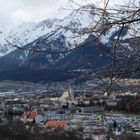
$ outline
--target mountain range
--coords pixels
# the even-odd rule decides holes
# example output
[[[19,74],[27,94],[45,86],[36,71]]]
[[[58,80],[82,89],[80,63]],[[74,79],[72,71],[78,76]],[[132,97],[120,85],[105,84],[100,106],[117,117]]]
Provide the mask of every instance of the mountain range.
[[[119,30],[119,27],[108,28],[100,37],[98,32],[90,32],[83,34],[78,34],[85,32],[92,27],[96,26],[96,24],[100,17],[96,12],[96,8],[92,5],[82,6],[82,10],[76,12],[74,11],[63,19],[48,19],[40,22],[24,23],[13,27],[7,26],[0,27],[0,79],[3,80],[9,79],[13,80],[34,81],[32,82],[45,81],[61,81],[73,78],[80,78],[85,80],[91,78],[90,75],[103,69],[110,69],[111,64],[112,60],[112,47],[114,42],[116,41]],[[121,71],[125,69],[124,64],[129,68],[133,66],[134,62],[140,66],[139,55],[140,49],[140,36],[135,33],[128,27],[123,30],[120,41],[120,46],[117,50],[116,63],[116,69]],[[97,27],[97,28],[101,30],[104,22],[101,20]],[[139,77],[140,75],[139,71],[132,76]],[[20,49],[13,47],[15,44],[24,49]],[[12,46],[4,40],[7,39],[13,46]],[[139,29],[139,22],[136,27]],[[33,52],[32,49],[38,50]],[[123,58],[128,58],[127,61]],[[90,10],[84,10],[88,8]],[[53,53],[58,52],[60,53]]]

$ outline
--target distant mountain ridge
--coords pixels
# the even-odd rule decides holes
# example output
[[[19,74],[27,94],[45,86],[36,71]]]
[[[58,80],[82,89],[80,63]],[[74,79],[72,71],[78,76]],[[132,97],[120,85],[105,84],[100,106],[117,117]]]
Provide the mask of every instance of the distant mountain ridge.
[[[96,25],[96,22],[100,17],[97,15],[93,6],[88,5],[88,10],[83,10],[75,13],[73,12],[69,15],[63,19],[50,19],[37,23],[31,23],[23,24],[11,30],[4,28],[0,28],[0,55],[1,53],[0,62],[0,79],[24,80],[25,81],[33,81],[35,82],[43,80],[48,81],[60,81],[78,77],[84,74],[81,72],[84,70],[89,70],[93,73],[101,69],[110,67],[112,59],[112,45],[115,41],[119,31],[118,27],[110,28],[105,31],[99,38],[97,33],[95,32],[77,36],[78,32],[82,32],[86,31],[88,27]],[[135,37],[131,36],[130,31],[125,28],[121,37],[120,41],[120,45],[123,48],[118,48],[117,53],[116,68],[123,69],[124,59],[124,54],[127,54],[131,61],[132,65],[130,67],[133,65],[133,60],[135,60],[135,52],[140,53],[140,36]],[[35,52],[27,50],[22,50],[13,48],[7,44],[3,41],[1,41],[5,38],[13,44],[16,44],[26,49],[37,47],[36,49],[44,50],[44,52]],[[67,51],[71,49],[75,49],[71,51],[66,53],[47,53],[48,50],[55,51]],[[102,21],[98,26],[99,30],[103,26]],[[140,61],[138,60],[134,62],[139,65]],[[140,76],[137,72],[136,77]],[[85,5],[82,9],[86,9]],[[76,73],[73,71],[78,71]]]
[[[32,42],[37,39],[44,36],[48,36],[50,34],[54,33],[54,35],[52,37],[53,39],[58,38],[58,37],[60,34],[66,37],[67,41],[67,43],[70,43],[72,47],[75,43],[75,42],[79,44],[80,43],[86,38],[88,37],[87,35],[79,37],[80,38],[74,38],[74,34],[84,28],[88,27],[97,16],[92,14],[91,12],[84,12],[80,13],[78,12],[76,13],[72,12],[72,13],[63,19],[59,19],[53,18],[55,19],[49,19],[42,21],[39,22],[23,23],[19,25],[11,26],[10,25],[4,26],[0,26],[0,56],[3,56],[14,50],[16,48],[12,48],[5,40],[5,39],[9,40],[12,44],[17,44],[15,45],[23,46],[27,44]]]

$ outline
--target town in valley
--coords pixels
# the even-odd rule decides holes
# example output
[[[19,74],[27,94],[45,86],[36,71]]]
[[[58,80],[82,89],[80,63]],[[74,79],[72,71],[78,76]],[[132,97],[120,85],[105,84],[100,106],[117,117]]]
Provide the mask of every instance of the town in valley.
[[[137,89],[139,84],[139,80],[129,80],[134,83],[137,88],[133,88],[136,90],[123,90],[120,87],[120,91],[114,91],[108,96],[107,92],[103,92],[103,88],[100,89],[93,81],[89,81],[83,84],[79,85],[71,85],[67,83],[40,84],[34,83],[19,82],[19,84],[10,81],[0,82],[1,89],[7,89],[7,91],[1,90],[0,95],[0,126],[7,126],[12,129],[17,122],[28,131],[33,134],[38,132],[40,134],[55,132],[56,130],[68,132],[75,132],[75,136],[76,134],[79,139],[103,140],[111,138],[121,139],[127,136],[131,139],[133,137],[138,139],[140,136],[140,115],[139,117],[140,108],[139,106],[140,102],[139,89]],[[126,87],[128,80],[120,80],[124,82]],[[9,126],[11,121],[13,125]]]

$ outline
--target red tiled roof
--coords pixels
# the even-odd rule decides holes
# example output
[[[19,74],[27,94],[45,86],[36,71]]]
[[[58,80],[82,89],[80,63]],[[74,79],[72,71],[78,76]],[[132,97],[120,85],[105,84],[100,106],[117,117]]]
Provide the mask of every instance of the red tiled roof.
[[[59,121],[51,120],[52,121],[48,121],[45,126],[47,128],[60,128],[64,129],[68,127],[68,126],[67,122],[63,121]]]
[[[24,112],[21,117],[22,118],[27,117],[25,118],[35,119],[35,118],[37,114],[36,112]]]

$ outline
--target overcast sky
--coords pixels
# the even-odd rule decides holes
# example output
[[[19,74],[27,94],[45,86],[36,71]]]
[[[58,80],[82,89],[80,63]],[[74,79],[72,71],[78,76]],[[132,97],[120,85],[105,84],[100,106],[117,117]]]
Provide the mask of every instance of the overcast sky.
[[[68,2],[70,0],[0,0],[0,25],[11,24],[16,24],[22,22],[28,22],[44,20],[44,19],[56,17],[61,18],[67,14],[68,14],[68,11],[62,10],[58,10],[62,7],[67,7],[72,3]],[[119,3],[126,1],[130,1],[128,0],[110,0],[110,3],[113,5],[117,3],[121,4]],[[87,1],[92,1],[97,4],[100,5],[102,0],[86,0]],[[77,2],[83,5],[85,0],[75,0]]]

